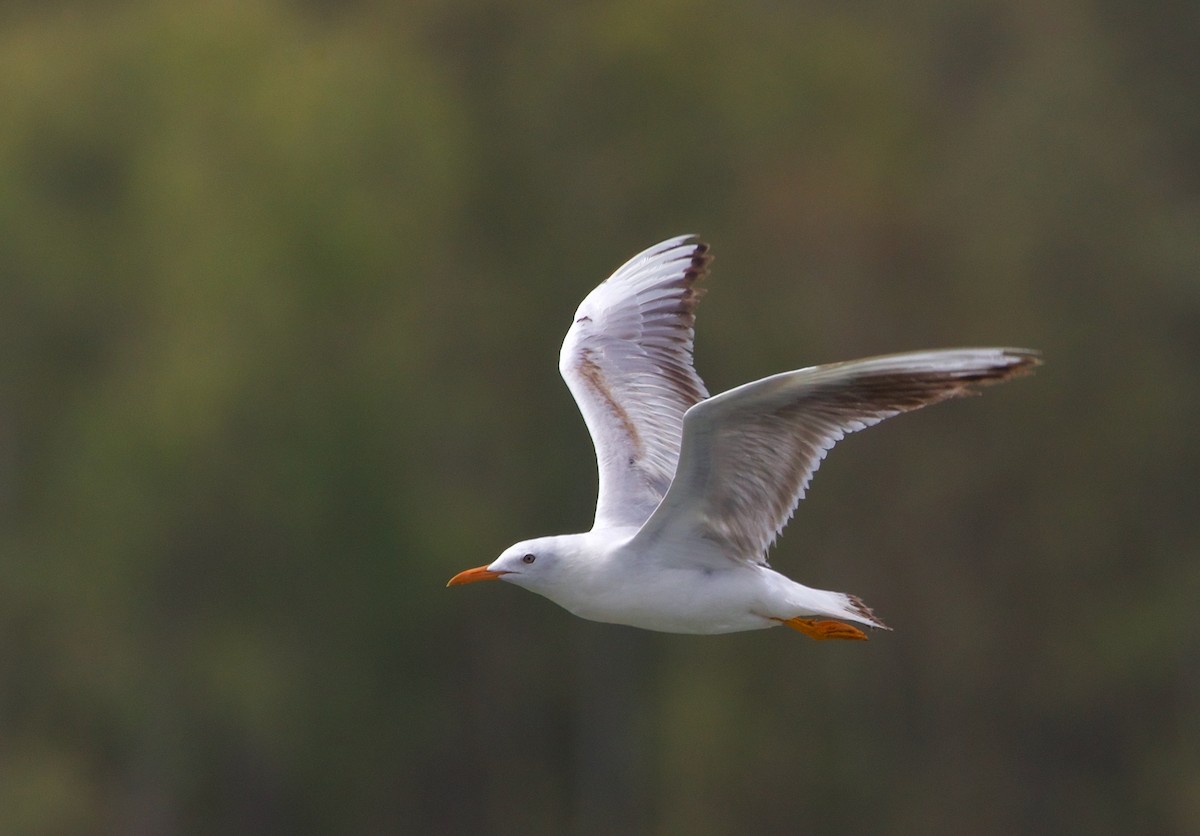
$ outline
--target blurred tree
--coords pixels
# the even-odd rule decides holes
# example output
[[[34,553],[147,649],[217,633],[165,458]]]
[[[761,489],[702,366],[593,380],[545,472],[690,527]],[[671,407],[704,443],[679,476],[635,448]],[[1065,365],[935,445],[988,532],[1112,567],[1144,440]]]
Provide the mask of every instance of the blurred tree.
[[[1196,414],[1200,414],[1200,237],[1195,16],[1184,3],[906,4],[656,2],[164,3],[12,3],[0,13],[0,829],[0,833],[561,832],[1188,833],[1200,828],[1200,653]],[[699,323],[697,363],[713,391],[788,367],[922,345],[1007,342],[1044,348],[1050,363],[1032,382],[881,427],[839,446],[773,558],[805,583],[860,592],[898,629],[862,648],[825,648],[773,633],[694,639],[586,624],[513,589],[442,591],[444,579],[519,537],[586,526],[595,488],[587,435],[553,367],[573,306],[625,256],[669,234],[705,232],[719,255]]]

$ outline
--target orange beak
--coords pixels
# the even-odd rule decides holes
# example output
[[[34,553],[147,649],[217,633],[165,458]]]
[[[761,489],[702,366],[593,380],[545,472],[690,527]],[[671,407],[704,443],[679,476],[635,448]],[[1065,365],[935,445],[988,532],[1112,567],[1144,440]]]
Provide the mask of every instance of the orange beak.
[[[508,572],[498,571],[491,571],[486,566],[482,566],[461,572],[450,579],[446,587],[488,580],[494,580],[499,578]]]

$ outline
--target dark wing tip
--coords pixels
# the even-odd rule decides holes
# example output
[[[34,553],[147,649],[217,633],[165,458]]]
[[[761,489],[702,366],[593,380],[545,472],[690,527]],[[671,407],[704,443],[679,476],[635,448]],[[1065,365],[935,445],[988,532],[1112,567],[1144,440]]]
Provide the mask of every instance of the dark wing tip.
[[[681,313],[692,314],[701,297],[706,293],[706,289],[698,286],[697,283],[703,280],[708,274],[708,269],[714,258],[710,251],[709,245],[702,241],[694,241],[689,265],[683,272],[681,278],[681,286],[686,289],[681,301]]]
[[[685,272],[685,277],[693,280],[701,278],[707,271],[714,258],[710,251],[709,245],[703,242],[696,242],[691,256],[691,262],[689,267]]]
[[[1004,356],[1014,358],[1014,363],[1009,367],[1016,369],[1019,374],[1027,374],[1032,372],[1034,368],[1043,364],[1043,359],[1040,351],[1032,349],[1013,348],[1004,350]]]
[[[1001,354],[1009,362],[986,369],[965,378],[972,381],[983,384],[997,383],[1032,374],[1037,367],[1043,364],[1042,356],[1039,351],[1028,349],[1013,348],[1002,350]]]

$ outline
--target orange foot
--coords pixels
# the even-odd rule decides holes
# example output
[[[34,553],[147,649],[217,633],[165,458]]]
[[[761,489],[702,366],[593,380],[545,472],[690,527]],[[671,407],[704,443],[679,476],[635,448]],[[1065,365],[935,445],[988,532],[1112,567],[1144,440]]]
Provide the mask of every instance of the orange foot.
[[[821,620],[796,617],[789,619],[773,619],[816,640],[868,640],[867,635],[862,631],[848,624],[833,620]]]

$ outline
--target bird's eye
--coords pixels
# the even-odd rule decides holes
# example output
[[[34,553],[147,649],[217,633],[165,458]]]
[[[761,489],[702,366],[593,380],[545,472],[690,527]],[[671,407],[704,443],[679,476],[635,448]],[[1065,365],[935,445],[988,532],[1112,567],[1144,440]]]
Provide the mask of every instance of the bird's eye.
[[[536,560],[536,556],[532,554],[526,554],[521,558],[523,563],[528,564],[532,564]]]

